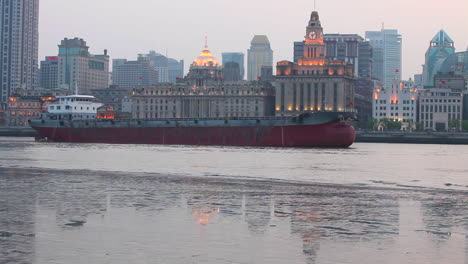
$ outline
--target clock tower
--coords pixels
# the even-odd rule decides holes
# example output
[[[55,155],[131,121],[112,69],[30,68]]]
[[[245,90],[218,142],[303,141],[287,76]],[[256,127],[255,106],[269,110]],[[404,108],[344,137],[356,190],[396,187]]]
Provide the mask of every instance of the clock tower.
[[[318,12],[314,10],[311,15],[310,20],[306,28],[306,34],[304,44],[304,61],[314,61],[318,60],[321,61],[325,59],[325,46],[323,38],[323,29],[320,22]]]

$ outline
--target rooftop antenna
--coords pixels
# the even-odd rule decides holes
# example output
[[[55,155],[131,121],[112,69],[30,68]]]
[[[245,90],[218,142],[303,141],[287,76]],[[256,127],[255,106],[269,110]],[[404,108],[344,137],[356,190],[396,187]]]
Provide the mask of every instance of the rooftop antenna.
[[[384,22],[382,22],[382,30],[386,29],[385,28]]]

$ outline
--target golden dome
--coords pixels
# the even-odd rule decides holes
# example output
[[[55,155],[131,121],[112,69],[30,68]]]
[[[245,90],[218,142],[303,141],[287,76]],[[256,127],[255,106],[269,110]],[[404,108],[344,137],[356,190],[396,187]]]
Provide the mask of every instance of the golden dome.
[[[216,66],[220,67],[221,66],[218,60],[213,56],[211,52],[208,48],[208,46],[205,42],[205,46],[200,55],[194,60],[192,65],[197,66],[204,66],[211,67]]]

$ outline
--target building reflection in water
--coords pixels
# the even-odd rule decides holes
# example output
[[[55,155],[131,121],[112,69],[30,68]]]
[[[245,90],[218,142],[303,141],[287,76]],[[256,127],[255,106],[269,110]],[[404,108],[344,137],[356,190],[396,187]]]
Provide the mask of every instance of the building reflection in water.
[[[254,263],[328,263],[332,261],[340,263],[405,263],[409,259],[416,263],[433,259],[450,259],[452,264],[466,258],[467,199],[462,195],[435,195],[423,192],[387,190],[268,182],[140,174],[50,171],[44,174],[16,169],[0,169],[0,211],[0,246],[3,257],[12,262],[31,262],[42,263],[54,260],[65,263],[82,263],[88,261],[99,263],[144,263],[148,258],[160,263],[216,263],[231,262]]]

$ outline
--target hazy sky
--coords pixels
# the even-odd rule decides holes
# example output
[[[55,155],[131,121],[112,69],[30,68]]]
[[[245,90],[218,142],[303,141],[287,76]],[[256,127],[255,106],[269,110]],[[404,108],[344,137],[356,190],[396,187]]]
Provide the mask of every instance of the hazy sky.
[[[238,51],[246,53],[254,34],[264,34],[269,37],[274,53],[274,61],[293,58],[293,41],[303,40],[305,33],[305,27],[315,3],[311,0],[173,0],[40,0],[40,61],[46,56],[57,54],[59,41],[64,38],[80,37],[86,40],[92,53],[101,54],[107,48],[112,59],[119,58],[136,59],[137,54],[153,50],[177,59],[185,59],[186,67],[197,57],[204,45],[204,36],[208,35],[210,48],[216,57],[221,60],[221,52]],[[317,0],[317,7],[325,33],[356,33],[363,36],[366,30],[380,30],[384,22],[385,28],[398,29],[403,38],[403,77],[408,78],[421,71],[421,66],[424,62],[424,54],[432,37],[442,28],[454,39],[456,51],[465,51],[468,45],[468,0],[353,0]]]

